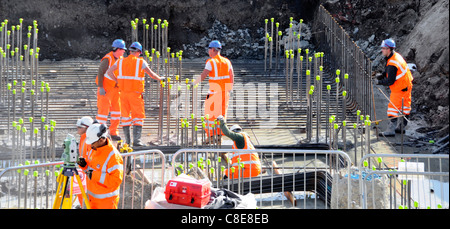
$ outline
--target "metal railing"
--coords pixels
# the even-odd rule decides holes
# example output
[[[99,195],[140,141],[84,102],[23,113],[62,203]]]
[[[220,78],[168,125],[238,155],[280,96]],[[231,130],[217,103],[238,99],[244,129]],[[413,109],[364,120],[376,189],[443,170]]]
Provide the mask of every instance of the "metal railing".
[[[364,156],[358,164],[358,170],[351,169],[352,161],[345,152],[334,150],[275,150],[267,149],[245,150],[221,149],[181,149],[170,157],[171,167],[166,167],[166,156],[159,149],[121,154],[124,159],[124,175],[121,186],[119,209],[143,209],[145,201],[150,200],[154,190],[158,187],[165,188],[167,178],[173,178],[183,172],[201,179],[210,179],[213,188],[230,190],[241,195],[254,194],[258,208],[301,208],[305,209],[316,208],[355,208],[358,202],[360,208],[392,209],[403,208],[415,209],[422,208],[449,208],[448,173],[445,166],[449,159],[449,155],[405,154],[372,154]],[[0,172],[0,184],[2,188],[0,194],[0,209],[11,208],[46,209],[51,208],[56,192],[57,184],[56,180],[62,161],[41,164],[36,163],[7,168]],[[262,173],[252,177],[250,169],[250,177],[239,176],[235,179],[225,178],[225,171],[232,171],[229,163],[225,163],[226,159],[221,160],[223,153],[256,153],[260,159]],[[245,167],[240,167],[234,172],[243,175]],[[75,207],[79,201],[74,201]]]
[[[449,208],[448,200],[449,196],[448,187],[448,179],[449,173],[444,171],[445,165],[448,161],[449,155],[408,154],[372,154],[364,156],[358,164],[358,168],[360,172],[359,180],[360,190],[360,201],[362,208],[388,208],[392,209],[403,208],[423,208]],[[435,183],[440,187],[433,187]]]
[[[65,162],[58,161],[56,162],[37,164],[29,164],[7,168],[0,172],[0,186],[4,186],[1,190],[7,190],[0,193],[0,209],[7,208],[12,208],[47,209],[52,208],[53,202],[56,194],[57,184],[56,179],[60,170],[60,166]],[[159,186],[165,187],[165,156],[160,150],[149,150],[122,154],[121,155],[124,159],[124,175],[122,180],[119,204],[119,208],[123,209],[144,208],[144,200],[149,200],[154,189]],[[79,202],[74,201],[74,207]]]
[[[4,193],[0,192],[0,209],[7,208],[21,208],[25,209],[27,208],[34,209],[38,208],[45,209],[51,208],[56,192],[57,184],[56,180],[57,176],[56,172],[60,170],[59,167],[64,163],[62,161],[39,164],[38,163],[32,164],[26,161],[26,165],[21,165],[13,167],[7,168],[0,172],[0,186],[3,186],[1,190],[4,190]]]
[[[259,208],[274,208],[274,202],[277,204],[276,208],[285,208],[284,196],[279,203],[279,194],[283,195],[291,201],[292,207],[303,208],[329,208],[331,200],[332,190],[340,190],[332,186],[333,182],[333,177],[342,170],[349,174],[350,170],[351,161],[348,155],[342,151],[332,150],[327,151],[323,150],[270,150],[266,149],[248,150],[216,149],[181,149],[173,155],[171,168],[169,168],[172,172],[171,176],[174,177],[182,173],[192,174],[201,171],[204,177],[209,178],[214,188],[225,188],[239,194],[244,195],[251,193],[255,194]],[[238,179],[232,179],[224,178],[226,171],[230,171],[230,163],[224,163],[225,160],[220,159],[225,153],[256,153],[260,159],[263,172],[257,176],[252,177],[251,171],[248,179],[238,175]],[[295,194],[300,194],[299,198],[303,199],[303,206],[295,200],[299,196]],[[239,174],[244,174],[240,166],[235,172]],[[351,198],[351,192],[347,191],[349,201]],[[314,200],[306,198],[312,194]],[[350,201],[346,207],[350,209]],[[348,185],[346,190],[350,190],[350,185]],[[270,200],[270,205],[268,204],[266,200]],[[276,165],[277,161],[281,165]],[[235,177],[232,173],[230,177]]]
[[[140,151],[129,153],[121,154],[124,159],[124,175],[121,186],[121,191],[119,203],[119,209],[135,209],[137,205],[137,209],[144,209],[145,201],[151,199],[152,193],[156,187],[165,187],[165,173],[166,169],[165,164],[165,155],[159,150],[150,150],[146,151]]]

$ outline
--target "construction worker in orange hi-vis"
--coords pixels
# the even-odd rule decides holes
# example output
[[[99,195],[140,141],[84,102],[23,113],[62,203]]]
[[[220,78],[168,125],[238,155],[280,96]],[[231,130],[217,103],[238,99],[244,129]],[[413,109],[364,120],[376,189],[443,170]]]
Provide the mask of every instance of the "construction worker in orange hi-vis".
[[[139,42],[135,42],[129,47],[130,55],[127,57],[119,60],[112,66],[108,69],[107,73],[119,86],[121,102],[121,123],[127,144],[131,146],[131,126],[133,126],[133,147],[145,146],[141,141],[142,129],[145,116],[145,111],[143,95],[145,84],[145,74],[149,75],[152,78],[160,81],[165,79],[165,77],[161,77],[151,70],[147,62],[140,56],[142,53],[142,46]],[[112,73],[117,72],[117,78],[115,74]]]
[[[98,113],[97,114],[96,119],[99,123],[106,124],[108,119],[108,115],[111,114],[110,124],[110,129],[111,139],[115,141],[121,140],[119,134],[118,127],[120,123],[120,95],[118,86],[112,78],[105,74],[108,69],[119,59],[123,58],[126,48],[124,40],[119,39],[115,39],[112,45],[112,51],[105,55],[101,60],[101,61],[96,80],[96,84],[98,85],[97,100]],[[113,73],[117,75],[117,72]]]
[[[392,119],[386,130],[378,135],[389,137],[387,136],[395,136],[396,133],[400,133],[401,129],[399,124],[403,121],[403,125],[406,126],[411,112],[411,95],[413,84],[412,85],[413,77],[410,68],[402,56],[394,50],[396,46],[395,42],[391,39],[385,39],[381,45],[381,51],[386,61],[386,71],[375,79],[375,84],[380,85],[389,86],[391,92],[387,112],[387,116]],[[398,117],[402,116],[402,118]]]
[[[90,144],[91,149],[86,158],[80,157],[77,163],[86,172],[87,180],[87,193],[90,205],[92,209],[117,209],[119,201],[119,192],[123,177],[123,160],[118,150],[111,144],[111,140],[107,138],[108,127],[104,124],[95,123],[86,130],[86,144]]]
[[[216,118],[221,115],[226,118],[227,116],[227,112],[234,82],[234,73],[232,65],[229,59],[221,56],[220,52],[222,48],[222,44],[219,41],[215,40],[209,44],[209,52],[210,59],[207,60],[205,68],[202,73],[193,83],[193,86],[201,82],[209,75],[209,91],[205,101],[204,109],[206,126],[206,133],[208,137],[203,144],[208,144],[214,135],[218,135],[218,141],[221,142],[222,131],[219,129],[215,130],[214,126]]]
[[[94,121],[91,117],[86,116],[79,119],[78,119],[76,124],[77,128],[77,134],[80,135],[79,148],[79,153],[80,157],[86,158],[87,154],[90,150],[90,145],[86,144],[86,132],[88,127],[92,125]],[[77,196],[81,207],[85,204],[82,198],[82,194],[78,194]]]
[[[259,175],[262,171],[260,159],[257,152],[235,152],[230,154],[230,158],[231,157],[230,169],[225,169],[224,173],[226,177],[233,179],[255,177]],[[254,146],[250,140],[249,134],[242,132],[242,129],[239,125],[235,124],[229,130],[226,124],[226,121],[221,114],[217,119],[220,123],[220,128],[225,136],[229,137],[234,142],[232,148],[232,149],[249,150],[255,150]],[[229,161],[228,157],[225,153],[220,156],[223,157],[228,164]],[[234,173],[233,171],[231,168],[234,168]]]

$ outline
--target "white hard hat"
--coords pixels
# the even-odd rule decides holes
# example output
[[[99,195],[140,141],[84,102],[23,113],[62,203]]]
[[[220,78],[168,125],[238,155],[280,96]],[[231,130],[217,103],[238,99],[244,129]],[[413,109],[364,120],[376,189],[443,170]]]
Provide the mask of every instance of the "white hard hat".
[[[86,117],[82,117],[82,118],[77,120],[77,127],[82,127],[87,128],[92,125],[94,121],[91,117],[85,116]]]
[[[94,123],[87,129],[86,134],[86,144],[91,144],[97,141],[101,138],[106,138],[108,133],[107,132],[108,129],[106,125],[104,124]]]
[[[242,131],[242,129],[238,124],[236,124],[234,125],[229,129],[233,132],[238,133]]]

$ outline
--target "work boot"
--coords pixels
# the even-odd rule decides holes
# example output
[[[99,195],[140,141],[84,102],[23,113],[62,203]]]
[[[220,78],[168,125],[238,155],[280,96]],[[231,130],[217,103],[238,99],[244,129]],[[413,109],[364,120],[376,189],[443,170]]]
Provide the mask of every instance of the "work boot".
[[[382,132],[379,134],[380,136],[391,137],[395,136],[395,131],[397,120],[398,119],[393,119],[396,121],[393,121],[389,122],[388,126],[386,130],[387,131]]]
[[[219,139],[217,139],[217,135],[212,135],[214,136],[206,137],[208,138],[204,140],[203,145],[210,145],[210,144],[212,145],[216,143],[216,142],[219,143],[216,141],[220,141],[221,144],[221,138]]]
[[[209,145],[210,143],[213,144],[213,139],[211,137],[207,137],[202,144],[205,145]]]
[[[396,133],[400,134],[401,133],[401,129],[400,125],[398,125],[395,130],[395,134]],[[405,126],[403,126],[403,134],[405,134],[406,133]]]
[[[133,126],[133,147],[141,147],[145,145],[141,142],[140,138],[141,139],[142,130],[142,126]]]
[[[125,143],[129,145],[131,144],[131,137],[130,126],[125,126],[124,125],[123,130],[125,137]]]
[[[221,145],[222,143],[222,135],[218,135],[217,142],[218,145]]]
[[[408,122],[407,120],[402,118],[403,122],[403,134],[405,134],[406,130],[405,132],[406,125],[407,127]],[[401,133],[401,122],[398,122],[398,124],[395,130],[395,133]]]
[[[111,140],[115,141],[119,141],[122,140],[120,136],[116,135],[111,135]]]

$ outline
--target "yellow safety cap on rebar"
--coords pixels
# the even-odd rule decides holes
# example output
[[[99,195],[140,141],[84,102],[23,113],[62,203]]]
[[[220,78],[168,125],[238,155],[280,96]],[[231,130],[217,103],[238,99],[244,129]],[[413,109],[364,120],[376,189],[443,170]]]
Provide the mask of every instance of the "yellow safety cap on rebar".
[[[17,172],[20,173],[21,173],[21,169],[17,169]],[[23,164],[19,164],[19,167],[23,166]]]
[[[380,157],[377,158],[378,163],[382,163],[382,158]]]
[[[363,161],[363,166],[366,167],[368,167],[368,161],[366,160]]]

